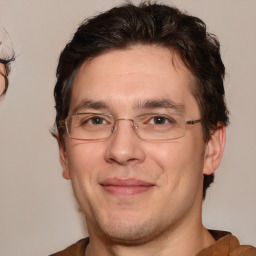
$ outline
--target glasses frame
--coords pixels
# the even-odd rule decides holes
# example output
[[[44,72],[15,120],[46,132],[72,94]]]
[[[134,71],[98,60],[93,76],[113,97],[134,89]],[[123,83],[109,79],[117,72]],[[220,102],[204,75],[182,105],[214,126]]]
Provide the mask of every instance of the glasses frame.
[[[4,95],[8,88],[9,83],[8,80],[8,76],[4,74],[0,71],[0,75],[4,77],[5,82],[4,86],[5,86],[3,91],[4,92],[0,93],[0,97],[2,95]]]
[[[116,122],[121,120],[130,121],[132,122],[132,126],[134,129],[136,134],[140,139],[148,141],[168,141],[173,140],[184,137],[186,133],[186,126],[189,125],[194,125],[201,122],[201,119],[186,120],[184,116],[180,114],[171,114],[183,117],[185,121],[185,131],[183,136],[173,138],[169,139],[145,139],[141,137],[140,136],[137,131],[139,128],[134,121],[134,119],[126,118],[121,118],[115,119],[113,115],[104,113],[83,112],[82,112],[78,112],[67,116],[65,119],[60,121],[59,123],[59,127],[65,127],[69,138],[77,140],[88,141],[99,141],[107,139],[111,137],[113,133],[117,130]],[[69,132],[68,125],[68,119],[72,117],[73,116],[83,115],[84,114],[99,115],[103,116],[107,116],[113,118],[114,121],[113,126],[111,130],[111,134],[107,137],[98,139],[79,139],[71,136]],[[166,114],[162,113],[146,113],[133,117],[135,118],[146,115],[155,114],[166,116]]]

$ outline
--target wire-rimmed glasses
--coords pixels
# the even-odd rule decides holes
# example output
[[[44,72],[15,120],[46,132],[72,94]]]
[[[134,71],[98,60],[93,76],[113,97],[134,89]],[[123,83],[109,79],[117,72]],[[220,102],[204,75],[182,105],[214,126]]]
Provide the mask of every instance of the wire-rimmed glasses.
[[[185,120],[184,116],[179,114],[146,113],[137,116],[132,119],[126,118],[121,118],[115,119],[112,115],[103,113],[76,113],[71,115],[70,115],[64,120],[60,122],[60,126],[65,126],[68,136],[73,139],[90,141],[101,140],[109,138],[117,129],[117,122],[122,121],[129,121],[132,127],[137,134],[139,138],[146,140],[157,141],[168,140],[172,140],[180,138],[184,136],[186,132],[186,126],[195,124],[201,122],[201,119],[193,120]]]
[[[0,70],[0,96],[6,92],[8,85],[8,80],[7,75],[3,74]]]

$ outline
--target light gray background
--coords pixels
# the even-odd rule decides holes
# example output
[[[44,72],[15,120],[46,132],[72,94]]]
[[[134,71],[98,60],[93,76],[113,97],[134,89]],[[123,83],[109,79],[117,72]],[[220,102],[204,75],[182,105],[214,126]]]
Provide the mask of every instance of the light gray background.
[[[50,136],[49,129],[53,123],[55,114],[53,96],[53,91],[57,61],[59,54],[80,22],[85,18],[123,1],[83,0],[0,0],[0,23],[11,35],[16,52],[17,59],[10,77],[10,87],[6,97],[0,103],[0,174],[0,255],[20,256],[35,255],[47,255],[59,250],[85,236],[85,230],[82,217],[74,200],[69,181],[62,179],[58,159],[57,142]],[[221,42],[223,59],[227,69],[226,88],[228,106],[231,112],[231,123],[228,132],[226,148],[221,166],[217,171],[215,183],[208,193],[204,208],[204,223],[209,228],[229,230],[238,236],[242,243],[249,243],[256,246],[256,188],[255,184],[256,176],[256,105],[255,101],[256,91],[256,0],[250,0],[177,0],[168,1],[189,12],[200,17],[207,23],[210,30],[218,35]]]

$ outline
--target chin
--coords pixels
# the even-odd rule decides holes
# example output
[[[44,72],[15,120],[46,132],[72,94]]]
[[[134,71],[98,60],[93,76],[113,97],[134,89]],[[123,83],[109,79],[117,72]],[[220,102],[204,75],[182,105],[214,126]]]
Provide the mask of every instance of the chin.
[[[152,219],[148,220],[136,220],[126,219],[120,220],[115,219],[106,223],[98,223],[98,227],[101,232],[109,239],[114,242],[125,245],[133,245],[145,243],[150,240],[154,237],[161,233],[161,228]]]

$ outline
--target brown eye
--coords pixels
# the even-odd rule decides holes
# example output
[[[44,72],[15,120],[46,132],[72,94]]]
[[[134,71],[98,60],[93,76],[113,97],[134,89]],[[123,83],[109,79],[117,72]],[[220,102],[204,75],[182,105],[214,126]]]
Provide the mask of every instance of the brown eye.
[[[100,117],[92,117],[91,119],[91,123],[95,125],[103,124],[104,123],[104,119]]]
[[[166,124],[166,122],[168,122],[167,118],[162,116],[157,116],[153,118],[153,123],[156,124]]]

